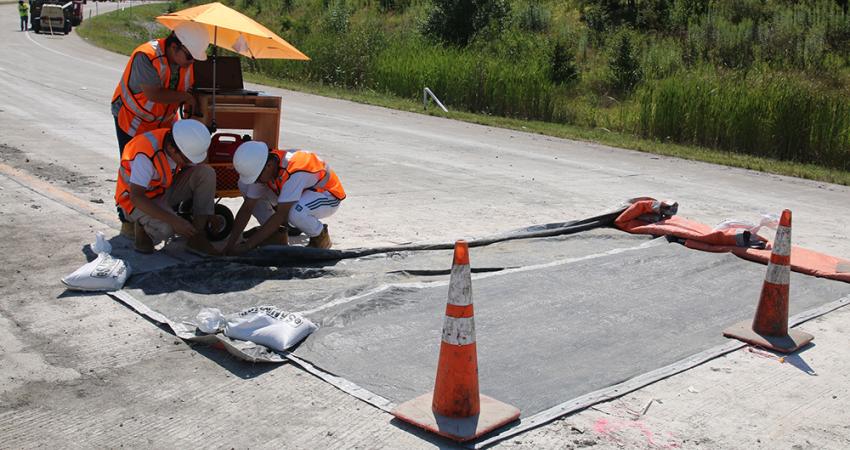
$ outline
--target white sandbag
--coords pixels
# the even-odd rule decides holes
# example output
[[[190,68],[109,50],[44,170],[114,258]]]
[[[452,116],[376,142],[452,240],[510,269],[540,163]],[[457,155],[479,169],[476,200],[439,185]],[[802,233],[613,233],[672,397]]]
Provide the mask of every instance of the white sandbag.
[[[96,254],[104,253],[111,254],[112,247],[110,243],[106,241],[104,233],[100,231],[96,231],[96,239],[95,243],[91,244],[92,251]]]
[[[107,253],[100,253],[96,259],[86,264],[61,280],[69,289],[85,291],[111,291],[121,289],[130,275],[131,271],[130,266],[120,259],[114,258]]]
[[[196,317],[198,324],[198,328],[203,332],[209,334],[213,334],[222,330],[226,324],[226,319],[218,308],[203,308]]]
[[[318,328],[318,327],[309,320],[296,313],[289,313],[270,306],[261,306],[248,309],[239,313],[228,316],[227,324],[224,331],[225,335],[232,338],[254,342],[278,351],[286,350],[294,346]]]

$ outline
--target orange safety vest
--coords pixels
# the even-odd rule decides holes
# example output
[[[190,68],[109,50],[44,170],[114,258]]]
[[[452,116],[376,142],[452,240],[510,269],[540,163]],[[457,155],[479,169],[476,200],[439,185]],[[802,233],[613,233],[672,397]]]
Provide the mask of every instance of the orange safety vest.
[[[128,215],[132,213],[134,206],[130,200],[130,189],[131,167],[133,160],[140,155],[150,159],[157,173],[150,182],[145,193],[147,197],[152,199],[162,195],[172,183],[174,175],[182,168],[178,165],[172,173],[164,148],[164,141],[169,129],[158,129],[139,135],[128,142],[122,155],[117,181],[115,197],[116,204]]]
[[[337,200],[342,200],[347,197],[338,177],[330,167],[314,153],[299,150],[291,153],[289,159],[286,158],[287,152],[279,150],[271,151],[278,156],[281,170],[276,178],[268,182],[268,186],[279,196],[283,186],[292,174],[299,172],[306,172],[318,174],[319,180],[315,185],[307,189],[319,192],[329,191]]]
[[[114,92],[112,100],[113,104],[120,97],[122,101],[122,106],[118,115],[118,125],[126,133],[131,136],[161,128],[173,126],[178,105],[157,103],[151,101],[145,96],[144,92],[134,93],[130,90],[129,81],[134,59],[138,53],[143,53],[148,57],[161,78],[161,86],[167,88],[171,78],[171,68],[165,54],[165,38],[147,42],[141,45],[134,50],[124,71],[121,79]],[[194,83],[193,64],[188,67],[179,69],[179,82],[176,90],[186,92]]]

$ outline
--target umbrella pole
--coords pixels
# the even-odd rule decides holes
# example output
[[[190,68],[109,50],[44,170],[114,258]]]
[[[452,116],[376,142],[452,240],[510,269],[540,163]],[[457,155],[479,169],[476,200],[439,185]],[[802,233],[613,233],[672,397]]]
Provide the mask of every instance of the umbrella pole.
[[[216,93],[217,87],[216,80],[217,70],[216,61],[217,49],[216,45],[217,41],[217,25],[214,29],[214,40],[213,44],[214,46],[212,54],[213,76],[212,103],[212,111],[211,132],[215,132],[217,130],[215,109],[216,103]]]

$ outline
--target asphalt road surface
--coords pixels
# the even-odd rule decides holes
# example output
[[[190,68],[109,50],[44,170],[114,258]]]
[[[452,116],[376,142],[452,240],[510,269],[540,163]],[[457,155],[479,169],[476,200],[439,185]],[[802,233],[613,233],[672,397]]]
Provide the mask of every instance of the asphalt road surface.
[[[127,57],[93,47],[75,34],[51,36],[19,32],[15,5],[0,5],[0,230],[0,447],[144,447],[433,448],[447,443],[390,423],[390,416],[339,391],[292,366],[251,366],[208,348],[188,346],[120,304],[103,295],[81,296],[65,293],[58,279],[86,261],[81,251],[98,230],[115,236],[118,226],[112,202],[118,155],[109,102]],[[349,196],[328,223],[335,246],[343,248],[476,237],[525,226],[588,217],[635,196],[649,196],[678,200],[680,215],[712,224],[727,218],[757,220],[760,212],[794,211],[794,244],[849,258],[850,188],[448,120],[260,86],[251,87],[283,98],[280,148],[304,148],[318,153],[336,169]],[[622,397],[502,442],[500,447],[552,447],[847,448],[850,444],[850,413],[845,407],[850,396],[850,365],[846,359],[850,312],[844,308],[801,326],[816,336],[815,345],[785,363],[744,349]]]

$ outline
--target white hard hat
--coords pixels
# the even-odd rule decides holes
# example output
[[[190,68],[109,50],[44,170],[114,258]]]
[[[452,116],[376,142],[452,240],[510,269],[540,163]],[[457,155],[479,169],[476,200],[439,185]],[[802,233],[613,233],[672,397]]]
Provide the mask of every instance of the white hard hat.
[[[240,176],[239,181],[245,184],[251,184],[256,182],[266,163],[269,152],[268,147],[264,142],[258,141],[248,141],[239,146],[233,157],[233,166]]]
[[[206,126],[194,119],[177,120],[172,129],[172,133],[175,143],[180,151],[193,163],[197,164],[201,162],[207,157],[207,153],[211,142],[211,136]]]
[[[195,60],[204,61],[207,59],[206,50],[210,43],[210,39],[208,31],[204,25],[194,22],[182,22],[174,28],[174,32],[179,40],[188,50]]]

